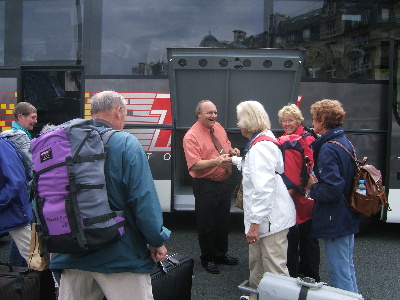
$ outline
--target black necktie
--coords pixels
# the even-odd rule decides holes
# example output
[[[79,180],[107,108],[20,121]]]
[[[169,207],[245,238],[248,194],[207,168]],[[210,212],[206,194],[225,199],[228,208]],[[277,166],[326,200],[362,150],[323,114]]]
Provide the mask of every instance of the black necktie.
[[[220,142],[214,134],[214,129],[212,128],[211,127],[210,132],[211,138],[219,154],[221,154],[225,153],[223,148]]]

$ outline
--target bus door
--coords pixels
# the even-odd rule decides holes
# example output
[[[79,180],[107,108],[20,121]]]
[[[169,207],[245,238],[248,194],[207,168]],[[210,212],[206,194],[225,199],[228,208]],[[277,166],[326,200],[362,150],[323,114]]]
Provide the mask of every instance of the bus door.
[[[386,222],[393,223],[400,223],[400,37],[391,37],[390,45],[389,94],[389,99],[388,104],[391,109],[389,109],[388,132],[388,149],[386,175],[386,182],[385,186],[388,193],[388,200],[392,210],[383,212],[384,215],[383,220],[386,216]]]
[[[168,48],[167,53],[169,65],[169,72],[171,100],[174,127],[172,156],[173,160],[173,168],[174,210],[194,210],[194,198],[182,145],[183,138],[188,129],[196,122],[195,107],[200,100],[209,99],[215,104],[218,110],[218,121],[226,130],[233,147],[243,150],[248,141],[241,134],[236,124],[236,107],[241,101],[250,100],[257,100],[263,104],[270,117],[273,130],[281,130],[277,116],[278,110],[289,103],[296,103],[298,96],[298,88],[300,80],[302,67],[302,52],[297,50],[271,49],[248,49],[240,48],[236,49],[214,48]],[[241,175],[235,167],[234,172],[230,179],[232,187],[241,180]]]
[[[36,107],[38,115],[38,121],[32,133],[34,137],[38,134],[44,125],[48,123],[58,125],[72,119],[83,117],[84,103],[84,84],[83,67],[77,66],[60,67],[46,66],[21,66],[18,71],[18,102],[26,101]]]

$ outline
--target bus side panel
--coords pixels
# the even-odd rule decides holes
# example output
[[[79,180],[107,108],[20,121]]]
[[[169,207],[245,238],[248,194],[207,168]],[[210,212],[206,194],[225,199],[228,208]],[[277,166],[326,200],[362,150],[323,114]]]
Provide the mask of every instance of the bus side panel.
[[[103,90],[114,90],[124,96],[127,102],[127,116],[124,131],[128,132],[136,137],[141,144],[147,156],[163,212],[170,212],[173,206],[172,199],[172,192],[171,147],[172,125],[171,109],[170,98],[168,90],[168,80],[163,79],[147,80],[140,80],[129,78],[127,79],[85,79],[85,85],[86,89],[85,96],[85,101],[84,118],[90,118],[90,99],[94,94]],[[166,125],[167,129],[156,127],[160,125]]]
[[[400,128],[398,123],[393,115],[393,112],[391,112],[392,116],[391,132],[390,137],[389,146],[388,168],[389,176],[385,177],[389,180],[388,185],[389,189],[387,189],[388,195],[388,200],[391,210],[392,211],[387,211],[386,222],[391,223],[400,223]]]
[[[346,113],[344,120],[344,127],[346,134],[352,142],[360,159],[365,156],[369,159],[368,161],[379,169],[385,175],[386,157],[387,149],[386,144],[387,138],[388,86],[387,81],[376,81],[363,84],[342,80],[343,81],[323,82],[301,82],[299,93],[302,97],[300,108],[305,119],[303,123],[306,126],[312,126],[310,110],[310,106],[317,101],[324,99],[335,99],[341,102]]]
[[[13,110],[17,102],[17,78],[1,78],[0,83],[0,132],[11,129],[12,123],[14,119],[13,114]]]

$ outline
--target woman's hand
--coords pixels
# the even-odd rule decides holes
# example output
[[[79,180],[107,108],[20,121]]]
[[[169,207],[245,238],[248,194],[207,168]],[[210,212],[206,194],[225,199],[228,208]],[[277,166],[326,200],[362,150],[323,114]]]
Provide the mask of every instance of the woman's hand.
[[[309,174],[309,178],[308,180],[307,187],[305,187],[309,190],[313,184],[317,183],[318,181],[318,180],[314,174]]]
[[[259,240],[259,224],[251,223],[250,228],[246,236],[246,240],[248,244],[253,244],[257,241]]]

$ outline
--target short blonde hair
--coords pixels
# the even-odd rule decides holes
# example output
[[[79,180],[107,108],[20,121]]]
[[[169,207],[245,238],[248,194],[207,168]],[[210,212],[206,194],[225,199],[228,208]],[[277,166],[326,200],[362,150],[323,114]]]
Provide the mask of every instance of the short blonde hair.
[[[323,124],[324,128],[330,130],[343,125],[344,121],[345,112],[341,103],[337,100],[325,99],[318,101],[311,105],[310,112],[318,122],[324,121]]]
[[[269,130],[271,126],[269,117],[262,104],[257,101],[250,100],[239,103],[236,108],[238,122],[237,123],[238,127],[245,129],[251,133],[255,133],[260,131]]]
[[[279,122],[281,123],[283,118],[288,117],[292,117],[292,115],[297,122],[299,126],[303,122],[304,121],[304,117],[303,117],[301,112],[299,108],[294,104],[291,104],[284,106],[278,113]]]

